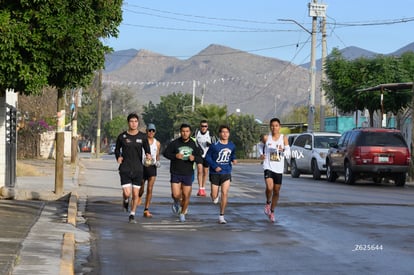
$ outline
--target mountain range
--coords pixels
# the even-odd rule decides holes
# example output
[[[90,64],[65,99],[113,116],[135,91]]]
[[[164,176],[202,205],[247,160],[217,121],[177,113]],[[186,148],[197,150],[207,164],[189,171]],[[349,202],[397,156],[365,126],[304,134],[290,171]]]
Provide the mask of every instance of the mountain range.
[[[150,100],[155,104],[160,103],[160,97],[176,92],[180,92],[192,94],[202,99],[202,104],[209,104],[226,105],[229,114],[237,112],[244,114],[252,114],[256,119],[267,121],[272,117],[280,117],[290,111],[296,106],[308,105],[310,93],[310,84],[309,63],[297,65],[279,59],[260,56],[220,45],[212,44],[189,59],[183,60],[142,49],[138,50],[132,49],[114,52],[106,56],[105,69],[103,75],[104,95],[108,95],[111,89],[116,90],[117,88],[128,89],[134,93],[139,104],[146,105]],[[364,56],[369,58],[379,54],[356,47],[348,47],[341,50],[344,57],[348,59],[353,59]],[[388,55],[398,55],[408,51],[414,51],[414,43],[412,43]],[[317,60],[317,83],[319,83],[321,60]],[[320,96],[318,86],[315,100],[318,105]]]

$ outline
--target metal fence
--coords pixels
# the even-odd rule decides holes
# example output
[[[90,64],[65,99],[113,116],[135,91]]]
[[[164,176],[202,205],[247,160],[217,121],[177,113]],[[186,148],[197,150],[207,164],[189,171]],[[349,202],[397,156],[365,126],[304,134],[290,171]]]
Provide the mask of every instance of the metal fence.
[[[16,130],[17,122],[17,117],[16,115],[17,111],[15,107],[6,103],[6,170],[5,181],[6,187],[15,187],[16,179],[16,159],[17,149],[16,145],[17,129]]]

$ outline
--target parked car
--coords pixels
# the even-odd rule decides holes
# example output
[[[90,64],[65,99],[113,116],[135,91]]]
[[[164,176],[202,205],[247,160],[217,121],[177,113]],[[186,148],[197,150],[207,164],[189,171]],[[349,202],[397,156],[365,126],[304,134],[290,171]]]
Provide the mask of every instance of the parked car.
[[[116,145],[115,143],[111,143],[108,148],[108,154],[110,154],[110,155],[115,153],[115,149]]]
[[[379,128],[357,128],[344,133],[337,143],[329,151],[326,159],[327,167],[327,179],[333,183],[338,177],[338,175],[344,175],[346,184],[353,184],[359,178],[372,178],[375,183],[379,183],[384,177],[393,180],[397,186],[404,186],[406,181],[406,173],[408,172],[410,163],[410,153],[406,142],[400,131],[395,129]]]
[[[291,176],[295,178],[299,177],[301,173],[304,174],[312,174],[314,180],[320,179],[322,174],[326,174],[326,156],[331,145],[337,144],[341,135],[339,133],[321,132],[306,132],[308,133],[303,133],[297,136],[291,147]]]
[[[292,133],[294,134],[289,134],[287,135],[289,146],[291,147],[294,141],[299,134],[300,133]],[[284,169],[284,173],[290,173],[291,169],[290,164],[290,159],[285,158]]]

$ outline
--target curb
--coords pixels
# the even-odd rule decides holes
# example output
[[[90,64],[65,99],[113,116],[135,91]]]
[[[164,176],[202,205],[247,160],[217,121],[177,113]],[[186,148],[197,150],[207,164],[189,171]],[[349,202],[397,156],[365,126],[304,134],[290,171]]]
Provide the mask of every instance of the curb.
[[[76,242],[74,233],[66,232],[63,237],[62,249],[61,252],[60,275],[75,275],[75,266]],[[77,208],[78,200],[78,196],[77,192],[71,192],[68,204],[67,222],[75,227],[76,227],[76,223],[78,207]]]
[[[72,192],[70,195],[68,206],[67,222],[75,227],[76,227],[77,208],[78,196],[79,195],[75,192]]]
[[[74,233],[68,233],[68,232],[64,234],[63,239],[61,256],[60,275],[74,275],[75,273],[76,246],[76,242]],[[77,216],[78,210],[78,201],[79,197],[77,191],[73,191],[69,194],[68,207],[67,218],[67,222],[75,227],[76,227]],[[77,159],[73,179],[78,181],[79,175],[79,159]]]
[[[64,275],[73,275],[74,273],[75,250],[75,238],[74,233],[65,233],[63,239],[61,258],[60,270],[59,274]]]

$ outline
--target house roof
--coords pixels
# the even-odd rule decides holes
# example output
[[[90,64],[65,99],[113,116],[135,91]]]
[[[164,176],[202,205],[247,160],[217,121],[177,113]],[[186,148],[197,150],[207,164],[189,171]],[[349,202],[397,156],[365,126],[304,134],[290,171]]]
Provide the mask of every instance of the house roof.
[[[413,87],[413,82],[407,82],[403,83],[392,83],[380,84],[376,86],[366,88],[362,89],[358,89],[357,92],[361,92],[378,91],[390,90],[391,91],[405,90],[412,89]]]

